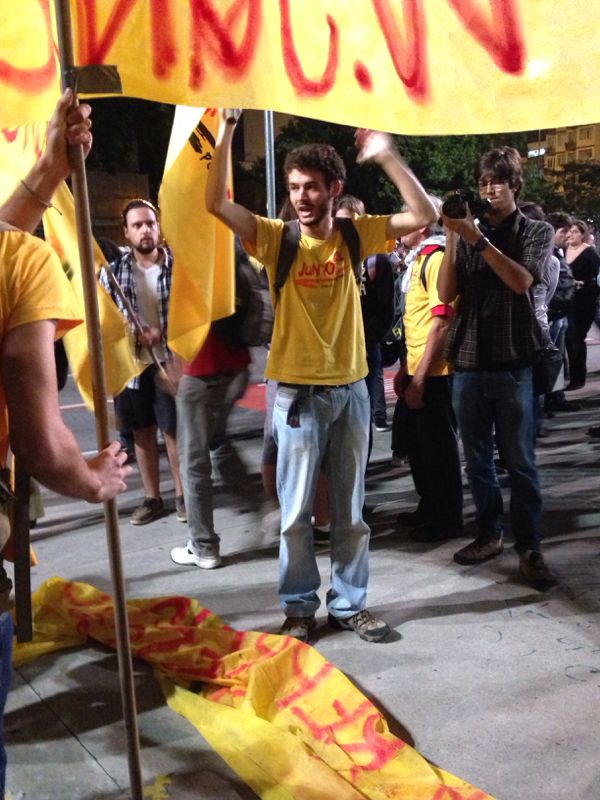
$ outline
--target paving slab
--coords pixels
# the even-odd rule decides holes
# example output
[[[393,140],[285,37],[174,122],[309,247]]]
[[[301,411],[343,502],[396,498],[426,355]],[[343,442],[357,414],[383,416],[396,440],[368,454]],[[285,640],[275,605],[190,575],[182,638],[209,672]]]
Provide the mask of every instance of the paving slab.
[[[519,579],[510,539],[503,555],[479,567],[458,567],[451,555],[467,539],[430,546],[416,543],[394,523],[398,511],[414,508],[415,495],[407,469],[390,466],[389,432],[376,432],[366,491],[372,530],[369,606],[395,629],[390,641],[380,645],[365,643],[349,632],[334,632],[325,625],[326,611],[320,609],[314,646],[384,711],[392,730],[436,764],[482,788],[500,800],[598,800],[600,780],[598,749],[600,726],[600,440],[587,436],[589,426],[600,424],[600,344],[589,344],[590,376],[587,387],[569,396],[582,402],[582,411],[558,414],[547,422],[548,434],[537,447],[544,498],[547,559],[560,575],[560,585],[546,593],[536,592]],[[8,791],[13,800],[119,800],[128,796],[128,775],[115,654],[104,648],[94,645],[45,656],[16,670],[7,708]],[[171,547],[185,543],[186,529],[171,513],[145,527],[132,527],[127,520],[142,492],[137,476],[120,500],[121,538],[128,595],[135,598],[182,594],[195,598],[237,629],[276,631],[282,620],[277,598],[277,550],[273,538],[261,532],[259,467],[261,412],[239,408],[232,419],[235,440],[249,468],[254,499],[219,489],[215,494],[217,528],[222,536],[223,568],[209,571],[175,566],[168,557]],[[186,720],[169,710],[148,666],[134,663],[143,774],[148,797],[244,800],[255,797]],[[40,564],[31,571],[34,589],[52,575],[87,582],[110,592],[110,576],[102,516],[96,508],[44,492],[46,515],[31,534]],[[329,550],[320,546],[318,560],[325,595],[329,575]],[[166,462],[161,465],[166,499],[173,500]],[[467,489],[465,497],[467,520],[472,519],[473,507]]]

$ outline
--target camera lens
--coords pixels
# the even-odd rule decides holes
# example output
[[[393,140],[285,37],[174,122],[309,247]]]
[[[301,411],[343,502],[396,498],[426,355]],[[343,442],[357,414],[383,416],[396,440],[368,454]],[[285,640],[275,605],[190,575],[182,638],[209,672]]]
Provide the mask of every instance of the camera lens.
[[[465,198],[458,192],[451,195],[442,203],[442,213],[449,218],[460,219],[466,217],[466,205]]]

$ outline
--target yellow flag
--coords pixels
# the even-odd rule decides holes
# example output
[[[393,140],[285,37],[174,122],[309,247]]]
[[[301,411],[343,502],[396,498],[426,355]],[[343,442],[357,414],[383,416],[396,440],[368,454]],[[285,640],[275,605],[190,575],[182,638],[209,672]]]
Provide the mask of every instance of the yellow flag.
[[[232,314],[235,306],[234,247],[233,236],[229,229],[206,211],[205,190],[208,171],[213,156],[219,121],[219,112],[214,109],[186,109],[178,107],[175,117],[169,153],[159,197],[161,209],[161,226],[167,241],[173,251],[174,261],[169,311],[168,334],[168,346],[185,361],[191,361],[200,349],[207,335],[211,321]],[[178,144],[184,139],[184,143],[180,150]],[[194,115],[194,122],[190,122],[190,114]]]
[[[126,321],[104,289],[98,285],[98,300],[102,346],[107,394],[113,396],[119,393],[133,377],[141,372],[142,366],[134,359]],[[44,214],[43,222],[46,238],[59,255],[83,308],[83,287],[77,240],[75,213],[73,197],[64,182],[54,195],[53,201],[60,214],[52,208]],[[64,342],[73,375],[84,401],[93,409],[93,391],[86,326],[81,325],[65,334]],[[94,241],[94,257],[97,271],[106,261],[98,245]]]
[[[98,296],[107,390],[110,395],[117,394],[133,376],[140,372],[141,368],[134,360],[124,319],[105,291],[99,287]],[[73,198],[64,182],[52,199],[62,216],[54,208],[47,211],[43,219],[46,238],[57,253],[81,303],[83,317],[84,304]],[[28,124],[13,130],[0,130],[0,200],[6,199],[42,153],[45,139],[46,124]],[[82,324],[65,335],[64,340],[71,368],[79,390],[86,403],[93,409],[93,395],[86,328]],[[106,261],[97,245],[95,245],[95,258],[97,267]]]

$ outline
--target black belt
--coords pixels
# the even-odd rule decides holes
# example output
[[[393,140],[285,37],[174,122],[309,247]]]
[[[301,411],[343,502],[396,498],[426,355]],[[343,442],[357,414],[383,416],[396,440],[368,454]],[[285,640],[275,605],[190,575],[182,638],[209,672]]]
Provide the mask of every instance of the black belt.
[[[300,384],[296,384],[280,382],[277,386],[287,388],[298,389],[298,394],[292,402],[288,410],[286,422],[289,426],[295,428],[300,427],[300,412],[299,403],[304,398],[316,394],[327,393],[334,389],[345,388],[351,384],[328,385],[318,384],[319,385]]]

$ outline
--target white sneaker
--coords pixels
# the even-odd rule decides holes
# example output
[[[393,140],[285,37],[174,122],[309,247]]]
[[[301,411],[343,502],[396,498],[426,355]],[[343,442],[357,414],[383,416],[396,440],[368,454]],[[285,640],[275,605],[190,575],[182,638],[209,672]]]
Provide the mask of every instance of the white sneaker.
[[[180,565],[190,566],[194,565],[204,569],[213,569],[221,566],[221,560],[218,546],[213,546],[207,549],[203,555],[198,555],[192,552],[186,547],[176,547],[172,549],[170,554],[173,562]]]

